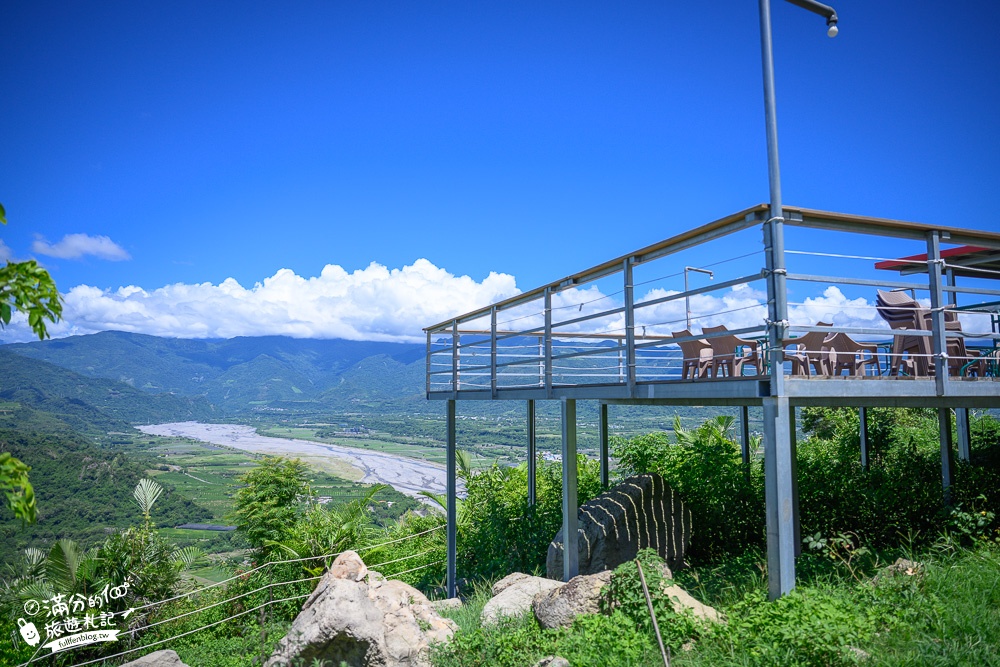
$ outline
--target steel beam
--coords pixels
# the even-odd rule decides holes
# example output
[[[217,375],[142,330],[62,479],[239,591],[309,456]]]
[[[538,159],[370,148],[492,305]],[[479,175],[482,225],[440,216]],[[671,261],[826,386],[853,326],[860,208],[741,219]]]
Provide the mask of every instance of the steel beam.
[[[768,580],[769,597],[773,600],[791,591],[795,585],[795,558],[797,550],[798,524],[793,434],[790,429],[793,417],[787,397],[769,397],[763,400],[765,465],[765,501],[767,536]]]
[[[870,464],[869,449],[868,409],[865,407],[859,407],[859,431],[860,453],[860,460],[862,468],[867,470]]]
[[[971,440],[969,410],[966,408],[955,408],[956,431],[958,450],[958,456],[961,461],[967,462],[971,462]]]
[[[561,404],[562,438],[562,499],[563,521],[563,578],[567,582],[579,573],[578,521],[577,476],[577,440],[576,401],[572,399],[562,399]]]
[[[537,499],[536,492],[536,468],[537,464],[536,441],[536,425],[535,400],[526,400],[527,422],[527,430],[528,450],[527,454],[528,496],[528,502],[529,506],[535,505]]]
[[[740,409],[741,425],[741,450],[742,462],[744,466],[749,467],[750,461],[750,444],[749,421],[749,407],[744,405]]]
[[[608,405],[605,403],[599,403],[599,433],[600,479],[602,488],[605,489],[609,487],[609,442],[608,419]]]
[[[456,400],[448,400],[447,405],[446,467],[447,561],[447,594],[450,599],[456,597],[457,516],[456,447]]]
[[[940,233],[936,230],[927,233],[927,251],[932,330],[933,334],[931,339],[935,369],[934,376],[937,395],[945,395],[948,381],[948,367],[943,290],[943,274],[942,267],[943,261],[940,254]]]
[[[636,377],[636,357],[634,301],[633,268],[631,258],[626,258],[623,263],[623,277],[624,281],[623,290],[625,306],[626,383],[628,393],[628,397],[635,397]]]
[[[941,449],[943,496],[944,502],[946,506],[951,504],[952,496],[952,487],[954,483],[954,460],[952,443],[951,412],[950,408],[939,408],[938,412],[940,445]]]

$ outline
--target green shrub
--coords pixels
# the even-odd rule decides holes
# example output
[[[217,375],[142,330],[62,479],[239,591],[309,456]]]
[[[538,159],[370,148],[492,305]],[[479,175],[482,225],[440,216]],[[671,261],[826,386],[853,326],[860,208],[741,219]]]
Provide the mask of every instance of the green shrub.
[[[692,514],[692,531],[689,557],[700,561],[764,545],[763,469],[760,460],[752,460],[749,468],[743,465],[739,444],[735,441],[732,417],[720,417],[707,421],[692,432],[683,428],[677,419],[674,426],[675,443],[671,444],[666,434],[658,433],[629,439],[612,438],[613,453],[618,462],[618,475],[623,477],[646,472],[657,472],[681,497]]]
[[[608,614],[618,612],[630,619],[637,629],[651,639],[655,637],[654,630],[637,564],[641,563],[643,572],[663,642],[675,652],[688,642],[698,638],[707,631],[706,625],[689,612],[676,612],[668,596],[662,592],[674,582],[666,576],[665,563],[654,550],[645,549],[639,551],[635,560],[619,565],[612,574],[611,582],[604,592],[601,609]]]
[[[467,495],[463,507],[463,520],[459,528],[459,569],[467,578],[496,579],[515,571],[530,573],[544,569],[549,544],[561,527],[562,464],[557,462],[546,462],[539,457],[536,474],[536,504],[530,507],[527,496],[527,464],[513,468],[496,464],[485,470],[471,475],[467,481]],[[578,459],[578,502],[582,504],[600,493],[599,463],[580,455]]]

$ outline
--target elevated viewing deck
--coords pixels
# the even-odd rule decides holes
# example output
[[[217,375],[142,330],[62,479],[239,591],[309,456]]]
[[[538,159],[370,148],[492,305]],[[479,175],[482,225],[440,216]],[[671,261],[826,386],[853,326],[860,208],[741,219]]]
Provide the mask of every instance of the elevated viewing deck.
[[[1000,234],[785,207],[786,236],[801,227],[803,244],[789,251],[771,247],[765,238],[747,235],[761,229],[769,213],[762,204],[506,300],[427,328],[427,396],[429,400],[590,399],[613,402],[715,405],[752,405],[771,395],[785,395],[796,405],[997,407],[1000,330]],[[788,315],[777,322],[768,318],[769,299]],[[780,368],[783,387],[775,391],[771,368]],[[786,287],[772,295],[777,282],[768,276],[779,276]],[[702,286],[685,290],[683,284],[696,279]],[[772,335],[781,345],[772,350]]]
[[[795,587],[795,557],[800,548],[795,434],[797,406],[854,406],[860,411],[860,460],[868,466],[866,409],[875,406],[937,407],[940,430],[943,497],[947,504],[953,482],[953,410],[959,457],[969,461],[969,408],[1000,408],[1000,233],[783,207],[781,217],[770,217],[770,206],[761,204],[514,297],[427,328],[426,398],[447,401],[449,592],[454,592],[456,543],[455,458],[456,402],[466,400],[526,400],[527,408],[528,501],[534,502],[535,400],[559,400],[562,406],[562,461],[576,461],[576,400],[597,400],[602,484],[609,482],[608,404],[742,405],[742,457],[749,463],[748,408],[762,406],[769,591],[776,598]],[[563,466],[563,574],[566,581],[578,572],[576,466]]]

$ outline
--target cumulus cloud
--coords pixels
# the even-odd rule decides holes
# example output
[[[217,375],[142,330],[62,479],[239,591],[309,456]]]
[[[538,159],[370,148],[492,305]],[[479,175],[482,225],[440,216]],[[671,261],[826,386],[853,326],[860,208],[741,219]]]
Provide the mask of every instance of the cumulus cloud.
[[[356,340],[423,341],[422,327],[519,293],[511,275],[491,273],[479,283],[468,276],[456,276],[422,258],[400,269],[390,269],[376,263],[351,273],[336,265],[327,265],[318,276],[306,278],[285,268],[249,288],[230,278],[217,285],[177,283],[151,290],[132,285],[106,291],[86,284],[75,287],[65,294],[64,321],[51,329],[54,336],[116,330],[179,338],[228,338],[238,336],[282,335],[305,338],[339,338]],[[24,339],[13,325],[4,336],[7,340]]]
[[[42,237],[36,238],[32,245],[32,251],[39,254],[64,259],[75,259],[90,255],[102,259],[113,261],[120,261],[132,259],[129,253],[123,248],[106,236],[92,236],[82,233],[65,235],[58,243],[51,244]]]
[[[9,246],[8,246],[0,239],[0,262],[5,262],[13,260],[13,253]]]
[[[478,281],[468,276],[456,276],[422,258],[409,265],[394,270],[376,263],[350,273],[338,265],[327,265],[318,276],[303,277],[286,268],[247,288],[231,278],[220,283],[174,284],[152,289],[131,285],[109,290],[82,284],[65,293],[64,320],[49,329],[54,337],[115,330],[183,338],[228,338],[238,336],[285,335],[293,337],[422,342],[422,328],[520,294],[513,275],[493,273]],[[622,293],[604,294],[596,285],[553,293],[552,299],[554,330],[561,334],[593,333],[623,334],[626,328],[622,311],[562,326],[558,324],[623,307]],[[737,285],[726,290],[691,296],[692,330],[697,333],[705,326],[722,324],[732,329],[765,327],[767,294],[752,285]],[[828,286],[812,296],[802,296],[788,307],[791,325],[813,325],[819,321],[831,322],[839,327],[888,328],[871,303],[863,298],[848,299],[837,286]],[[685,328],[685,305],[683,297],[653,304],[649,303],[680,293],[657,288],[636,296],[637,335],[667,335]],[[524,331],[545,325],[541,298],[501,312],[497,324],[501,331]],[[32,340],[34,336],[19,313],[0,335],[5,343]],[[974,321],[972,315],[962,317],[965,331],[990,330],[986,315]],[[488,314],[478,322],[467,323],[462,327],[489,330]]]

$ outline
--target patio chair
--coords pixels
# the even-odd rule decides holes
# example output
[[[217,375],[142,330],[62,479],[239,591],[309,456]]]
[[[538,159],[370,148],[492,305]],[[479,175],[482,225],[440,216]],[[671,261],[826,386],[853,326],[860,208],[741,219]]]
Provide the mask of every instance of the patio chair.
[[[685,341],[678,341],[683,356],[682,379],[687,379],[690,371],[690,379],[706,378],[713,365],[713,353],[712,348],[708,341],[700,339]],[[671,333],[674,338],[690,337],[694,334],[687,330]]]
[[[873,343],[860,343],[854,340],[844,333],[838,332],[830,335],[824,340],[822,349],[827,355],[827,364],[833,376],[840,376],[842,371],[847,371],[848,376],[862,377],[866,375],[867,369],[874,365],[876,375],[882,374],[878,354],[878,346]]]
[[[896,376],[901,369],[911,375],[927,377],[935,373],[935,365],[932,354],[932,341],[930,337],[894,334],[892,350],[889,359],[889,373]],[[877,289],[877,310],[882,318],[887,321],[892,329],[917,329],[930,330],[932,326],[930,310],[921,306],[916,300],[901,292],[887,292]],[[944,310],[949,375],[972,374],[982,374],[981,364],[975,363],[979,355],[974,351],[966,349],[961,324],[953,310]],[[906,360],[904,354],[910,356]]]
[[[922,336],[908,336],[894,333],[892,347],[888,361],[890,375],[895,376],[902,371],[909,375],[926,376],[929,372],[930,339]],[[877,311],[893,330],[922,329],[925,319],[929,312],[910,296],[902,292],[877,290]]]
[[[786,348],[785,357],[792,362],[792,375],[810,376],[810,365],[817,376],[827,376],[831,374],[827,361],[827,356],[823,349],[824,340],[830,335],[825,332],[809,332],[797,338],[783,340],[782,345]],[[816,327],[832,327],[832,323],[817,322]],[[789,347],[793,348],[790,352]]]
[[[726,375],[730,377],[739,377],[743,375],[743,369],[749,364],[756,374],[762,374],[760,356],[758,352],[758,343],[754,340],[744,339],[734,335],[706,338],[713,351],[712,375],[717,378]],[[712,327],[707,326],[702,329],[703,333],[708,334],[719,333],[728,331],[727,327],[723,325]]]

